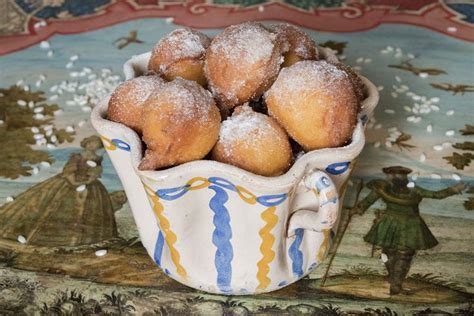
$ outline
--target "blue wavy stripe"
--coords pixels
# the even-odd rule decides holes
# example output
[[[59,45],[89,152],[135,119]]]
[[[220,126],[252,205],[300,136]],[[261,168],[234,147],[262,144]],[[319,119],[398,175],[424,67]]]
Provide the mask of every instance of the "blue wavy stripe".
[[[224,204],[228,201],[228,195],[224,189],[216,185],[210,185],[208,188],[216,192],[210,201],[209,205],[212,211],[214,212],[213,223],[215,227],[212,238],[213,243],[217,248],[215,256],[215,264],[217,272],[217,285],[220,291],[227,293],[231,292],[231,287],[232,269],[231,262],[233,258],[233,251],[231,242],[232,234],[230,223],[230,216]]]
[[[119,139],[112,139],[111,142],[120,149],[130,152],[131,148],[129,144]]]
[[[293,273],[299,277],[302,277],[304,273],[302,268],[303,264],[303,254],[299,249],[300,246],[302,242],[304,234],[304,229],[300,228],[299,228],[295,230],[296,239],[295,237],[295,239],[291,245],[289,249],[289,254],[290,258],[292,261],[292,267]]]
[[[159,233],[155,248],[154,255],[154,259],[156,263],[160,268],[161,266],[161,259],[164,243],[164,239],[163,235],[161,231],[159,231]]]
[[[339,163],[334,163],[327,166],[325,170],[329,173],[333,175],[337,175],[341,174],[345,172],[349,169],[350,163],[351,162],[337,162]]]
[[[164,189],[160,189],[156,191],[156,194],[162,199],[170,201],[180,198],[182,196],[187,193],[189,186],[185,185],[180,187]]]
[[[285,193],[282,194],[274,195],[270,195],[262,196],[257,198],[257,202],[261,204],[262,205],[269,207],[275,206],[280,204],[287,199],[287,194]]]

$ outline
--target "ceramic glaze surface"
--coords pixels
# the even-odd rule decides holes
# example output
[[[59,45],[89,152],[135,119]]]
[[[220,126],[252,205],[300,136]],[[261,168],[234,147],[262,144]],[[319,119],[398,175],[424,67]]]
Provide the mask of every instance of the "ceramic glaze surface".
[[[377,90],[367,79],[362,78],[366,85],[368,96],[362,105],[362,111],[350,144],[344,147],[318,150],[307,153],[298,159],[287,173],[278,177],[262,177],[233,166],[213,161],[194,161],[160,171],[139,171],[137,167],[142,157],[142,144],[137,134],[125,126],[106,120],[108,98],[96,106],[92,114],[92,123],[98,132],[126,191],[143,245],[156,263],[167,275],[184,284],[208,292],[226,294],[249,294],[273,291],[296,281],[315,269],[326,256],[335,232],[333,228],[337,222],[345,187],[353,166],[353,162],[364,146],[364,125],[379,100]],[[145,72],[150,53],[132,57],[124,66],[126,77],[130,78]],[[330,53],[323,52],[327,59]]]

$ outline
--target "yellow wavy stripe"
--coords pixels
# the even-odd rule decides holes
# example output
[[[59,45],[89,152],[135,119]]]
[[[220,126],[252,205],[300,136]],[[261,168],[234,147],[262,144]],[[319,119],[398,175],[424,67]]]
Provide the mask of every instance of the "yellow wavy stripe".
[[[269,265],[275,257],[275,253],[272,249],[273,244],[276,238],[271,234],[271,230],[274,228],[278,221],[278,217],[274,213],[277,207],[273,206],[270,207],[262,213],[261,218],[267,223],[259,232],[262,242],[260,248],[262,254],[262,258],[257,264],[258,270],[257,275],[257,279],[259,283],[257,290],[263,290],[271,283],[271,279],[267,276],[270,270]]]
[[[318,252],[317,257],[317,262],[322,262],[326,256],[326,254],[329,249],[330,243],[330,239],[331,229],[326,229],[322,231],[324,236],[324,239]]]
[[[171,258],[177,270],[177,272],[181,277],[186,278],[187,274],[186,270],[181,266],[180,261],[180,255],[174,246],[177,240],[177,236],[170,228],[170,224],[167,218],[163,214],[164,207],[159,200],[159,197],[154,194],[150,193],[154,191],[149,188],[150,187],[145,186],[148,195],[152,201],[153,206],[153,210],[155,214],[159,220],[161,229],[170,252]]]

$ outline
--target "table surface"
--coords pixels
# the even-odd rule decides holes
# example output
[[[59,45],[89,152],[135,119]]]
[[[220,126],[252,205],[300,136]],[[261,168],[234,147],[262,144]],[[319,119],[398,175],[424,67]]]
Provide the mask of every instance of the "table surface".
[[[411,295],[390,295],[381,250],[362,239],[386,207],[378,201],[362,216],[353,216],[335,256],[325,285],[321,287],[321,278],[327,268],[327,260],[306,278],[282,290],[267,295],[227,297],[194,291],[167,278],[146,254],[137,237],[137,232],[119,180],[106,154],[97,149],[96,154],[103,155],[102,168],[81,164],[82,141],[95,133],[89,122],[90,110],[95,101],[111,91],[122,79],[122,65],[130,56],[148,51],[165,34],[181,26],[195,27],[212,36],[228,25],[250,20],[291,22],[303,27],[318,44],[334,49],[340,57],[379,87],[381,98],[374,117],[368,124],[366,146],[355,167],[344,203],[347,207],[353,205],[357,188],[373,179],[385,179],[382,167],[403,166],[411,169],[410,180],[417,186],[434,191],[473,181],[474,177],[474,104],[474,49],[474,4],[470,1],[400,0],[296,1],[268,2],[257,0],[237,2],[230,0],[155,3],[151,0],[36,1],[3,0],[0,5],[0,237],[0,313],[22,314],[59,313],[164,314],[168,313],[237,314],[311,313],[325,315],[359,314],[390,315],[438,310],[453,313],[471,313],[474,287],[473,253],[474,191],[468,187],[463,193],[436,200],[425,198],[420,205],[420,215],[438,241],[437,247],[416,252],[405,286],[413,290]],[[67,180],[71,177],[90,179],[87,191],[73,190]],[[359,196],[363,198],[371,191],[365,186]],[[106,256],[97,256],[96,250],[107,250]],[[112,232],[113,238],[105,238],[105,231]],[[106,213],[113,214],[112,219],[103,219]],[[346,207],[342,214],[348,219]],[[83,245],[76,246],[80,237]]]

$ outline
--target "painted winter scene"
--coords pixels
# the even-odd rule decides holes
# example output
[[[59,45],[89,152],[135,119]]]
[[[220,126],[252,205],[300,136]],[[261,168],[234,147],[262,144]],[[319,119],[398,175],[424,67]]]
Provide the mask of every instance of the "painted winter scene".
[[[368,123],[366,147],[357,161],[344,202],[344,211],[329,258],[309,276],[282,290],[256,296],[221,296],[195,291],[172,280],[159,270],[142,247],[122,186],[89,120],[91,108],[123,80],[122,64],[133,55],[149,51],[157,40],[177,27],[170,19],[140,19],[73,36],[56,35],[37,45],[0,57],[0,314],[13,315],[43,314],[48,315],[154,315],[191,313],[209,315],[252,315],[295,314],[331,315],[472,314],[474,293],[474,231],[474,133],[472,44],[413,26],[399,25],[382,25],[364,32],[330,33],[306,30],[319,45],[331,48],[343,59],[378,86],[381,98],[374,117]],[[394,229],[403,229],[404,240],[387,240],[383,238]],[[407,205],[420,211],[409,216],[394,215]],[[409,243],[413,251],[399,250],[402,243]],[[212,35],[220,30],[206,28],[205,33]],[[471,67],[466,67],[466,58],[471,58]]]

